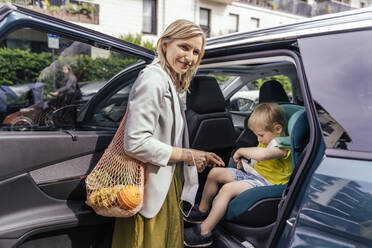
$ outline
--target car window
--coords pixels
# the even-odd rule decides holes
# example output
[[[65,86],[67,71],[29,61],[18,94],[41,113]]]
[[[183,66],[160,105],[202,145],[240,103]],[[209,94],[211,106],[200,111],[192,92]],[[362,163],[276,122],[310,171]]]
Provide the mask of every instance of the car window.
[[[372,149],[372,131],[371,127],[372,119],[372,69],[372,61],[368,52],[372,50],[372,44],[367,42],[371,36],[372,31],[361,31],[302,39],[299,42],[307,79],[311,92],[312,96],[316,103],[318,114],[318,118],[320,122],[325,142],[328,148],[370,152]]]
[[[15,131],[38,130],[54,130],[58,121],[65,121],[69,118],[74,118],[74,115],[56,114],[61,108],[65,113],[77,110],[65,107],[72,105],[80,107],[87,103],[116,73],[139,61],[135,57],[100,48],[69,38],[63,37],[29,28],[21,28],[10,33],[0,42],[0,126],[2,130]]]
[[[248,85],[245,85],[242,87],[235,93],[233,95],[230,99],[230,110],[233,111],[249,112],[253,111],[253,110],[258,102],[259,92],[256,87],[248,87]]]
[[[98,105],[94,108],[92,117],[87,122],[85,125],[89,126],[93,126],[96,128],[102,127],[105,128],[115,128],[119,127],[121,120],[124,115],[127,108],[128,100],[130,92],[134,82],[129,82],[111,93],[111,94],[102,99]]]
[[[288,102],[299,103],[301,99],[301,96],[293,91],[292,85],[297,84],[297,76],[295,68],[292,63],[284,62],[278,62],[276,63],[239,65],[215,67],[201,66],[197,75],[215,77],[226,100],[228,110],[241,113],[243,115],[252,112],[259,101],[259,90],[264,83],[268,81],[276,81],[281,84],[284,91],[280,98],[284,98],[285,93]],[[270,91],[276,90],[277,86],[273,88],[267,85],[266,89]],[[269,92],[267,98],[277,95]]]
[[[271,80],[275,80],[279,82],[283,87],[289,99],[291,99],[292,91],[292,85],[290,80],[288,76],[282,75],[278,75],[274,76],[268,77],[258,79],[253,81],[243,82],[241,88],[233,94],[230,98],[230,110],[232,111],[249,112],[253,111],[256,106],[259,102],[259,92],[262,85],[266,82]],[[244,80],[244,77],[240,77],[241,80]]]

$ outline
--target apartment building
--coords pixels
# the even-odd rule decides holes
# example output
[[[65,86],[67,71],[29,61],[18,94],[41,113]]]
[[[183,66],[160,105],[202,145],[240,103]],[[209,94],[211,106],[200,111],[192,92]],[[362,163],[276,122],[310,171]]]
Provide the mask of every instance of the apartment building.
[[[31,6],[36,10],[35,5],[46,13],[74,22],[86,27],[117,37],[128,34],[141,34],[144,39],[155,41],[168,24],[177,19],[181,18],[190,20],[200,25],[209,37],[235,32],[248,31],[292,22],[308,17],[330,13],[334,13],[351,9],[372,6],[372,0],[87,0],[83,1],[73,0],[31,0]],[[88,5],[93,7],[89,10],[95,12],[86,17],[73,18],[70,13],[79,8],[84,9],[83,4],[86,10]],[[60,12],[57,16],[56,9],[60,7]]]
[[[99,24],[82,24],[82,25],[117,37],[121,34],[134,33],[141,33],[145,39],[156,40],[169,23],[180,18],[187,19],[193,21],[201,26],[208,36],[216,36],[233,32],[247,31],[259,28],[267,27],[292,22],[306,17],[305,16],[283,11],[278,11],[269,5],[256,1],[210,0],[96,0],[93,2],[99,5]]]

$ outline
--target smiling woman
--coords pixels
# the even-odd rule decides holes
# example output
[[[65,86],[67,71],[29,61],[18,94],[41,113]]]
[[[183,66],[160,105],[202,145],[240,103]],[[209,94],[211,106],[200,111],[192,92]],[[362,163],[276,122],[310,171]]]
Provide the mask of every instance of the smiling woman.
[[[169,74],[173,81],[179,81],[179,83],[174,85],[178,91],[183,91],[189,87],[191,77],[195,74],[197,69],[204,54],[205,36],[200,27],[186,20],[178,20],[171,24],[158,40],[157,45],[157,51],[160,61],[160,63],[167,73]],[[187,29],[183,29],[181,28],[187,25]]]
[[[176,20],[164,31],[157,44],[158,59],[141,71],[131,90],[128,105],[128,116],[125,131],[125,138],[124,147],[126,154],[140,160],[145,163],[145,175],[146,181],[143,199],[143,206],[138,215],[129,218],[116,220],[112,247],[183,247],[183,219],[180,208],[180,201],[187,201],[193,206],[198,187],[198,178],[197,171],[203,171],[206,166],[224,166],[222,159],[213,153],[188,148],[188,136],[183,104],[178,94],[184,91],[188,91],[190,80],[196,71],[204,52],[205,37],[201,28],[188,20]],[[184,179],[183,190],[181,180],[181,168],[183,171]],[[186,162],[189,166],[183,166],[183,162]]]

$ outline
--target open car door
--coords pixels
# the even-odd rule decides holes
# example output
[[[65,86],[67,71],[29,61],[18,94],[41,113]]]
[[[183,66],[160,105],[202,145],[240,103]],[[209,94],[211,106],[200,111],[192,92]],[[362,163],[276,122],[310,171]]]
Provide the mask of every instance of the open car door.
[[[0,193],[3,197],[0,206],[0,247],[57,247],[93,247],[107,247],[111,245],[113,219],[96,215],[85,203],[85,195],[84,178],[95,165],[110,142],[125,112],[130,89],[139,71],[154,58],[153,52],[109,36],[60,20],[12,5],[3,5],[0,9],[0,40],[1,44],[0,59],[7,62],[0,74]],[[62,67],[67,64],[71,67],[83,95],[69,101],[63,100],[56,105],[49,93],[63,86],[63,79]],[[89,85],[87,92],[83,91],[85,85]]]

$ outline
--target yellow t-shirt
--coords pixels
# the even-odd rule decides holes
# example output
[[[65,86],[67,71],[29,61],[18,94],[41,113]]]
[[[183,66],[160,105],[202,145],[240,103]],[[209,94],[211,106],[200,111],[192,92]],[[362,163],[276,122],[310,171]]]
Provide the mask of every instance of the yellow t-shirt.
[[[284,150],[287,151],[285,155],[281,158],[277,159],[258,161],[254,164],[254,168],[258,173],[264,177],[273,184],[285,184],[288,182],[293,169],[292,165],[291,152],[290,150]],[[266,148],[266,146],[259,142],[258,147]]]

